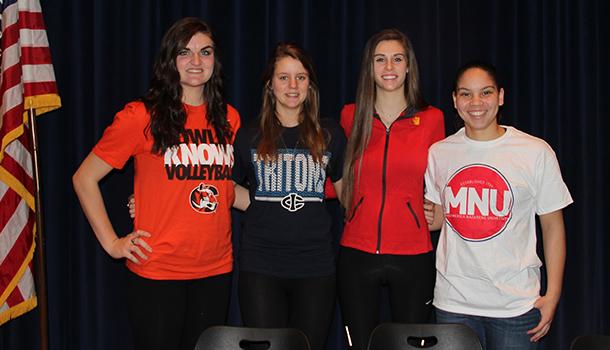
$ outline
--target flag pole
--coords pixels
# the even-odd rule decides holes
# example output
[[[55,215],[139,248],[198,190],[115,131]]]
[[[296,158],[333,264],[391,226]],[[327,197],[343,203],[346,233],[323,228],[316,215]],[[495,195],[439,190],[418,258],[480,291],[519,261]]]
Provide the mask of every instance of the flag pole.
[[[48,308],[46,275],[45,246],[45,242],[43,234],[42,204],[40,190],[40,181],[38,155],[38,149],[37,126],[35,121],[36,113],[30,104],[28,111],[30,137],[32,144],[33,172],[33,176],[35,187],[35,201],[36,231],[35,238],[36,242],[35,265],[35,272],[38,307],[39,307],[39,323],[40,345],[40,350],[48,350]]]

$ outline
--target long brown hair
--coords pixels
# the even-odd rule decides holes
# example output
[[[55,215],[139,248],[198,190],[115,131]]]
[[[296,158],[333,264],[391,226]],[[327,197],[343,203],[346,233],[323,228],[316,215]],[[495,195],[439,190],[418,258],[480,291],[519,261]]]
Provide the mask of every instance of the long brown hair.
[[[259,132],[260,138],[257,148],[258,158],[268,160],[273,160],[277,154],[277,149],[283,128],[276,114],[276,101],[271,88],[271,82],[275,72],[276,64],[281,58],[291,57],[301,62],[309,75],[309,88],[301,110],[300,121],[299,141],[308,148],[315,162],[320,162],[326,147],[326,144],[323,131],[319,121],[319,95],[318,82],[311,59],[304,49],[293,43],[279,43],[272,52],[263,75],[263,94],[261,111],[259,117]]]
[[[180,76],[176,66],[176,58],[180,50],[184,49],[192,37],[199,32],[208,36],[215,43],[214,37],[208,25],[200,19],[193,17],[186,17],[175,22],[168,30],[162,39],[159,51],[155,61],[149,90],[142,100],[151,116],[150,123],[147,127],[151,132],[153,139],[152,153],[163,154],[167,148],[177,145],[181,134],[183,133],[187,115],[182,103],[182,87],[180,83]],[[227,107],[223,94],[223,84],[218,50],[214,44],[214,68],[211,78],[204,84],[203,95],[204,100],[207,104],[207,112],[206,117],[214,129],[219,143],[231,142],[232,132],[227,117]]]
[[[424,99],[420,90],[419,73],[416,57],[410,39],[403,33],[396,29],[387,29],[374,34],[367,42],[364,49],[361,65],[356,96],[356,109],[352,127],[346,150],[343,177],[342,204],[351,211],[354,190],[356,186],[355,182],[354,169],[358,160],[362,157],[365,149],[368,145],[371,135],[376,95],[376,87],[373,63],[375,50],[378,44],[383,41],[398,41],[405,50],[408,70],[404,86],[404,93],[408,109],[421,110],[428,106]],[[360,174],[362,162],[358,164],[358,174]]]

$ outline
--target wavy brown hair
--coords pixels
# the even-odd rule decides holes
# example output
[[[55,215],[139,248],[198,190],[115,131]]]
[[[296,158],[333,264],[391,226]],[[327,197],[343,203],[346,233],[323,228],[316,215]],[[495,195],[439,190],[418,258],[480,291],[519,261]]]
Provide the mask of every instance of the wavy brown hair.
[[[200,19],[193,17],[186,17],[175,22],[164,35],[154,65],[150,87],[145,96],[141,99],[150,115],[150,122],[147,128],[153,136],[152,152],[156,154],[163,154],[167,148],[178,145],[180,141],[180,135],[185,132],[186,112],[182,103],[183,90],[180,81],[180,75],[176,67],[176,58],[180,50],[184,49],[192,37],[199,32],[208,36],[215,43],[210,27]],[[230,141],[232,137],[232,131],[227,118],[227,107],[223,94],[223,83],[221,73],[221,65],[217,48],[214,44],[214,70],[209,80],[205,83],[203,91],[203,98],[207,105],[206,118],[214,129],[219,143],[225,143]]]
[[[420,88],[418,64],[411,42],[405,34],[396,29],[387,29],[374,34],[366,43],[363,54],[360,71],[356,96],[356,109],[352,127],[346,150],[343,177],[342,203],[348,210],[348,214],[352,209],[352,199],[355,187],[359,185],[355,183],[354,170],[358,161],[362,156],[370,140],[376,97],[376,87],[374,71],[374,55],[377,45],[383,41],[398,41],[404,49],[406,55],[408,72],[404,84],[404,93],[409,110],[421,110],[429,106],[423,98]],[[360,174],[361,166],[361,161],[358,166],[358,174]]]
[[[259,140],[257,148],[258,158],[266,160],[273,160],[277,154],[277,150],[283,128],[276,114],[276,101],[271,88],[271,83],[275,73],[276,63],[284,57],[291,57],[301,62],[309,76],[309,86],[307,95],[302,105],[299,123],[299,142],[308,148],[315,162],[320,162],[326,147],[324,133],[319,120],[319,93],[318,82],[311,58],[301,47],[294,43],[279,43],[274,49],[269,58],[263,77],[263,88],[262,105],[259,117]]]

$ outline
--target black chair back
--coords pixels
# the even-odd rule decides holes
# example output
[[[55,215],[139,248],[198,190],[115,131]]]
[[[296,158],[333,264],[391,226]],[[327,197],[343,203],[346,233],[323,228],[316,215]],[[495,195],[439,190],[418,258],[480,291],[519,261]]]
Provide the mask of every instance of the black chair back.
[[[470,327],[460,324],[409,324],[385,323],[376,327],[372,333],[369,341],[368,350],[395,350],[420,349],[443,350],[483,350],[476,334]]]
[[[610,350],[610,335],[582,335],[577,337],[573,340],[569,350]]]
[[[196,345],[195,350],[239,350],[243,349],[248,350],[310,350],[309,342],[304,333],[296,329],[253,328],[241,327],[215,326],[207,329],[202,333]]]

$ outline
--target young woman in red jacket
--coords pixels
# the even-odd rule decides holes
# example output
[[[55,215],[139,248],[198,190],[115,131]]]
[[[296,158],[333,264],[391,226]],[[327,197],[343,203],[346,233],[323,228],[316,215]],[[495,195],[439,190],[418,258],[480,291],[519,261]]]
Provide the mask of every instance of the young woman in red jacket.
[[[368,41],[364,50],[355,104],[346,105],[341,112],[341,123],[348,137],[344,169],[342,202],[346,207],[346,219],[338,261],[338,292],[348,340],[353,349],[366,349],[370,333],[379,322],[379,297],[382,285],[388,287],[392,320],[396,322],[422,323],[430,320],[435,273],[431,239],[423,210],[424,174],[427,163],[428,148],[435,142],[444,138],[443,112],[425,103],[420,90],[417,61],[410,41],[401,31],[390,29],[375,34]]]

